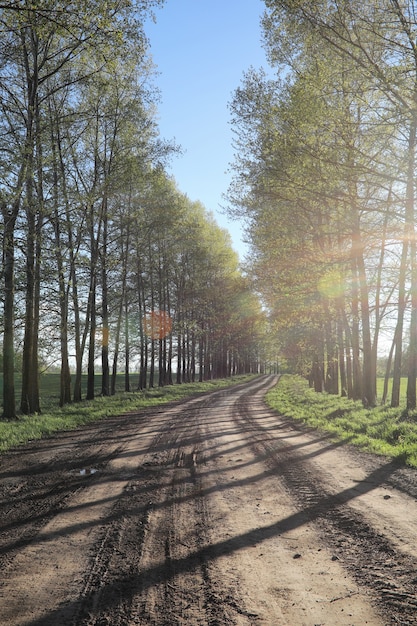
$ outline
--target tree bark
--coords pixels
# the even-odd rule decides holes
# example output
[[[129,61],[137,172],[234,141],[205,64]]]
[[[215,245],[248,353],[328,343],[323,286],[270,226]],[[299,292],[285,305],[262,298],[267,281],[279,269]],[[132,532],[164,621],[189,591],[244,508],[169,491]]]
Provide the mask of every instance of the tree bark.
[[[4,277],[4,308],[3,313],[4,317],[3,344],[3,419],[16,419],[15,384],[14,318],[14,255],[15,246],[14,235],[15,223],[17,218],[19,205],[19,199],[17,198],[11,211],[8,210],[6,206],[2,206],[2,212],[4,220],[3,251]]]

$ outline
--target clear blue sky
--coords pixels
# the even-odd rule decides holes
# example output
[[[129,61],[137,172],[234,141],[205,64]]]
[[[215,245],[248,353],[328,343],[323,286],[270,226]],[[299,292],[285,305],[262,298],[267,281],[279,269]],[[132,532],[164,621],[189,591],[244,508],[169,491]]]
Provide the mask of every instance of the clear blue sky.
[[[169,171],[174,177],[181,192],[187,194],[191,200],[200,200],[206,209],[213,212],[218,223],[230,232],[234,247],[242,258],[246,250],[242,240],[242,229],[239,223],[229,220],[221,214],[222,196],[227,190],[232,175],[226,173],[233,158],[232,135],[228,105],[235,90],[241,82],[244,72],[252,66],[258,68],[267,66],[264,52],[261,45],[260,18],[266,6],[261,0],[166,0],[164,7],[156,12],[157,22],[147,24],[146,30],[151,46],[151,53],[159,74],[155,81],[161,92],[161,102],[159,106],[159,125],[161,136],[166,139],[173,139],[182,147],[184,154],[173,159]]]

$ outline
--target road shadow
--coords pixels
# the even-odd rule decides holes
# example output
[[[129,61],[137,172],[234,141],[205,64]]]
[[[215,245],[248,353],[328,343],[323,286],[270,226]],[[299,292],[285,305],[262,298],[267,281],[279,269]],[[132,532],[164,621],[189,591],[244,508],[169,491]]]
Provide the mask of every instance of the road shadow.
[[[203,447],[201,429],[205,418],[200,415],[192,419],[193,410],[183,412],[184,424],[175,430],[165,421],[156,419],[147,432],[156,435],[153,444],[143,452],[143,458],[150,455],[165,455],[163,462],[143,464],[128,479],[129,494],[125,492],[125,509],[118,506],[119,496],[106,498],[66,508],[66,512],[75,512],[90,506],[108,505],[108,514],[89,522],[72,524],[54,533],[46,533],[31,542],[34,547],[60,537],[67,537],[82,531],[99,531],[112,525],[117,528],[126,516],[139,523],[144,523],[149,512],[172,508],[196,498],[205,499],[211,495],[242,487],[255,487],[260,481],[270,477],[290,481],[300,467],[310,459],[345,444],[331,441],[331,436],[316,432],[310,442],[294,441],[301,435],[289,433],[290,421],[286,421],[285,428],[268,423],[271,417],[252,416],[249,423],[244,416],[238,419],[235,427],[230,427],[230,419],[224,419],[222,406],[211,408],[207,423],[214,431],[205,436]],[[334,495],[330,495],[317,488],[309,505],[301,502],[297,511],[268,525],[260,526],[226,539],[205,545],[202,537],[199,547],[183,558],[174,558],[150,568],[138,568],[120,576],[117,580],[101,581],[99,586],[73,602],[57,608],[41,618],[30,622],[30,626],[45,626],[69,623],[79,624],[73,621],[80,611],[80,603],[91,611],[91,617],[99,620],[101,614],[114,610],[118,605],[129,606],[138,595],[145,594],[155,585],[170,585],[176,576],[216,562],[221,556],[234,554],[246,548],[283,535],[306,524],[327,517],[356,498],[391,480],[398,468],[396,462],[387,462],[371,472],[362,480]],[[216,463],[221,456],[232,456],[252,449],[252,459],[236,466],[241,468],[259,464],[261,469],[245,479],[230,478],[223,482],[216,482],[216,476],[220,471],[227,476],[228,468],[217,468]],[[97,482],[104,484],[127,479],[114,474],[103,474],[91,478],[90,484]],[[214,443],[220,437],[238,436],[232,446],[221,449]],[[115,440],[114,433],[102,432],[99,443],[105,448],[106,442]],[[191,481],[198,489],[181,495],[180,486]],[[120,447],[129,440],[128,432],[120,432]],[[161,484],[170,485],[166,497],[160,498]],[[123,459],[138,453],[119,450],[119,458]],[[4,548],[6,553],[25,544],[17,542]],[[190,471],[177,473],[180,461]],[[318,450],[308,449],[313,444],[322,444]],[[291,464],[293,473],[289,473],[289,456],[294,457]]]
[[[386,482],[398,467],[396,463],[389,462],[374,471],[353,487],[344,490],[335,495],[324,497],[317,502],[271,524],[255,528],[222,541],[203,546],[183,558],[171,559],[169,563],[162,563],[153,567],[137,571],[110,583],[104,583],[100,588],[87,593],[82,602],[91,609],[95,605],[94,618],[113,611],[118,604],[129,605],[136,596],[146,593],[153,585],[169,585],[173,583],[176,576],[193,571],[214,562],[221,557],[236,553],[248,547],[279,537],[306,524],[328,516],[335,510],[347,504],[353,499]],[[76,614],[80,611],[79,600],[30,622],[30,626],[50,626],[66,622],[68,616]],[[141,511],[131,511],[132,516],[138,515]]]

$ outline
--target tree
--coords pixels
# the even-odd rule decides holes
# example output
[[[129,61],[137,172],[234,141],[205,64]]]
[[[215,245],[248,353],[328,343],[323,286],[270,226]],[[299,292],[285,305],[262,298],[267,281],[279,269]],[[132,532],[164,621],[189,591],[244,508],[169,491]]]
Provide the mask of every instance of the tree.
[[[352,65],[368,84],[368,92],[378,93],[380,99],[385,101],[384,108],[380,110],[381,122],[384,117],[384,130],[389,117],[397,123],[390,125],[394,149],[402,148],[404,158],[401,164],[401,175],[397,177],[396,193],[402,196],[404,227],[402,269],[400,273],[394,385],[393,404],[398,403],[399,374],[401,363],[403,318],[405,311],[405,284],[409,279],[412,295],[416,292],[416,266],[414,240],[414,215],[415,211],[414,186],[416,127],[416,62],[414,2],[401,3],[396,0],[366,3],[353,2],[337,5],[325,1],[313,4],[306,2],[278,2],[267,0],[266,4],[270,10],[265,19],[269,42],[273,45],[273,56],[282,61],[283,57],[274,43],[277,32],[288,34],[290,39],[304,42],[296,54],[289,44],[285,48],[285,53],[299,57],[306,52],[306,41],[317,38],[337,56]],[[412,409],[416,407],[417,342],[416,328],[417,324],[416,302],[414,295],[410,302],[410,337],[411,347],[408,367],[407,408]],[[357,100],[363,100],[363,91],[355,91]],[[378,167],[378,159],[372,165]],[[407,264],[411,270],[407,275]]]
[[[50,137],[46,129],[48,122],[48,107],[52,98],[64,93],[68,109],[73,108],[77,98],[76,90],[79,85],[90,82],[97,71],[112,64],[108,59],[123,55],[126,59],[139,46],[143,57],[144,36],[141,27],[143,18],[154,2],[126,5],[117,1],[109,3],[105,7],[92,3],[83,4],[51,3],[46,1],[39,6],[27,5],[5,5],[1,8],[0,19],[4,36],[2,40],[2,75],[1,94],[3,142],[0,147],[3,191],[2,212],[5,228],[4,250],[7,270],[4,275],[6,290],[4,353],[6,374],[4,392],[5,414],[12,417],[15,411],[12,400],[14,394],[13,371],[11,354],[13,350],[13,309],[14,231],[21,210],[24,209],[27,232],[26,265],[26,306],[21,410],[26,413],[39,411],[38,368],[38,338],[42,240],[42,233],[49,210],[44,189],[48,167],[45,159]],[[15,191],[10,195],[6,190],[13,184]],[[95,66],[89,61],[93,57],[99,62]]]
[[[43,2],[39,5],[1,5],[0,18],[6,39],[2,43],[0,90],[1,121],[0,148],[0,203],[4,229],[2,240],[4,265],[0,272],[4,287],[4,417],[15,417],[14,345],[22,335],[23,349],[21,412],[40,412],[38,365],[45,354],[61,363],[61,405],[71,401],[70,360],[76,360],[72,400],[82,400],[82,373],[87,365],[87,398],[94,398],[97,363],[101,360],[101,393],[115,393],[119,354],[125,349],[125,389],[130,389],[129,374],[131,363],[140,364],[139,386],[172,384],[175,359],[178,365],[177,382],[260,368],[262,358],[255,342],[262,325],[256,299],[250,303],[247,284],[243,287],[229,239],[201,204],[191,202],[165,173],[165,163],[175,147],[159,139],[154,117],[155,94],[148,80],[152,73],[142,29],[143,18],[155,2],[72,4]],[[146,321],[158,318],[167,321],[156,337]]]
[[[413,191],[411,185],[414,162],[413,73],[395,72],[396,67],[413,68],[411,6],[388,1],[383,3],[282,2],[270,0],[263,23],[267,51],[272,65],[281,71],[282,79],[267,80],[264,73],[249,72],[231,104],[232,120],[236,130],[235,178],[229,192],[232,213],[246,217],[254,252],[251,270],[276,322],[280,321],[281,333],[301,347],[313,363],[315,387],[335,391],[339,368],[343,392],[361,398],[367,406],[375,403],[377,348],[382,319],[390,308],[394,291],[399,290],[398,322],[407,302],[406,283],[413,285],[414,260],[408,274],[413,228]],[[403,247],[401,278],[382,269]],[[407,234],[398,236],[403,221]],[[411,305],[411,328],[415,327]],[[402,331],[398,331],[396,341],[400,343]],[[284,333],[290,327],[297,332]]]

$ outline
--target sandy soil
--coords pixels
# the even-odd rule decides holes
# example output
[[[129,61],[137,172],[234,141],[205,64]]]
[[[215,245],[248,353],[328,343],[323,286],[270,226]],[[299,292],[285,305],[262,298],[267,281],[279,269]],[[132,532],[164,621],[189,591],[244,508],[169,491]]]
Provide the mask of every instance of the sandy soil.
[[[237,625],[310,626],[417,624],[417,472],[335,443],[325,434],[303,428],[267,409],[262,398],[276,378],[263,376],[252,383],[177,404],[111,419],[17,449],[0,458],[0,625],[5,626],[106,626],[148,624],[155,626]]]

